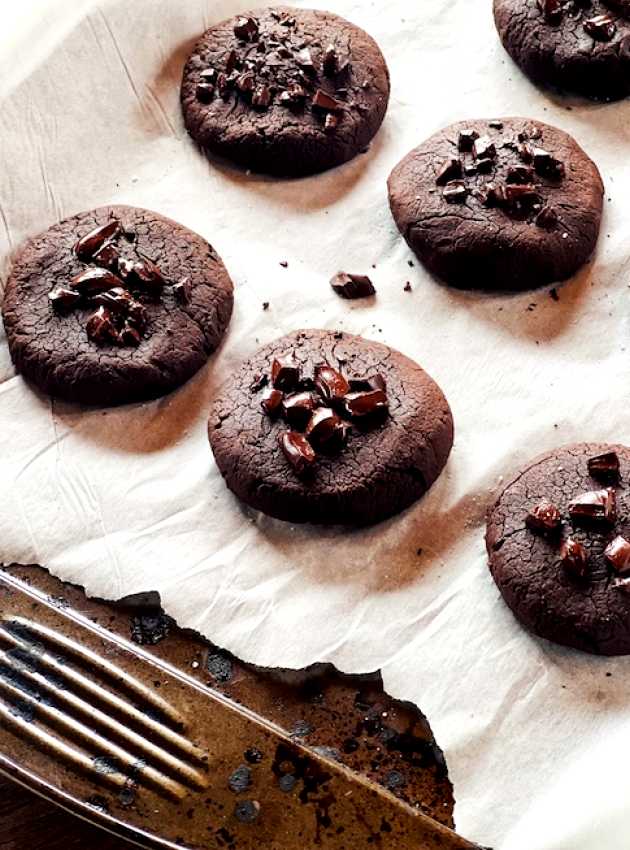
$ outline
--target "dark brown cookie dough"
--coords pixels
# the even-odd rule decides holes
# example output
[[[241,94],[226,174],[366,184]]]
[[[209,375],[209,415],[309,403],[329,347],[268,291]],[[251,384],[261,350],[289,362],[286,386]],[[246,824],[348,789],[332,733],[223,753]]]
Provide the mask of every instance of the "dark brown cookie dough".
[[[454,124],[431,137],[405,157],[392,172],[388,181],[390,205],[397,226],[415,254],[434,274],[454,286],[470,289],[517,290],[536,287],[570,278],[588,259],[595,248],[600,228],[603,203],[603,184],[597,167],[571,137],[560,130],[537,121],[520,118],[505,118],[498,120],[473,120]]]
[[[630,95],[630,2],[626,0],[494,0],[494,12],[497,29],[506,50],[527,75],[537,82],[573,91],[588,97],[603,100],[614,100]]]
[[[209,420],[209,439],[219,468],[229,488],[245,503],[274,517],[293,522],[364,525],[378,522],[408,507],[432,485],[446,463],[453,442],[453,424],[450,408],[439,387],[417,364],[387,346],[345,333],[319,330],[301,330],[266,345],[225,384],[213,406]],[[309,463],[292,465],[279,444],[289,427],[275,401],[270,407],[274,384],[285,388],[285,401],[308,386],[317,406],[314,414],[296,426],[299,438],[315,424],[319,435],[328,436],[332,408],[340,414],[340,428],[349,432],[332,434],[341,439],[333,451],[321,450],[316,440],[316,457]],[[322,374],[316,368],[324,364],[340,372],[343,378],[371,379],[351,386],[352,398],[338,388],[339,379],[326,374],[324,391],[333,399],[329,405],[322,400],[312,379]],[[365,401],[383,406],[365,419],[348,415],[348,410],[360,413]],[[297,386],[288,365],[291,359],[305,385]],[[274,360],[284,364],[282,372],[274,367]],[[267,412],[260,407],[264,400]]]
[[[220,258],[203,238],[173,221],[151,211],[127,206],[114,206],[81,213],[59,223],[29,241],[18,251],[6,287],[2,310],[10,352],[17,370],[48,394],[87,404],[109,405],[159,397],[185,382],[202,366],[221,339],[229,322],[233,304],[232,283]],[[75,248],[78,240],[105,225],[100,234]]]
[[[184,69],[181,98],[186,127],[192,138],[208,152],[229,158],[247,169],[283,176],[299,176],[319,172],[346,162],[365,148],[381,126],[387,107],[390,89],[388,70],[381,52],[374,40],[359,28],[333,13],[279,6],[251,11],[216,24],[201,37]]]
[[[488,515],[486,540],[491,572],[505,600],[519,621],[532,632],[551,641],[597,654],[618,655],[630,653],[630,515],[630,449],[621,445],[575,444],[545,455],[528,466],[506,488]]]

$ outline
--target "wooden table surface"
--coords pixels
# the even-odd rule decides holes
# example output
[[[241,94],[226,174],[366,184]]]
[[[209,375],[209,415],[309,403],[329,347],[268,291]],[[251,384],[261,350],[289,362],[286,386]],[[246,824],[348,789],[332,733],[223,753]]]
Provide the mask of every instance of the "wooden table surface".
[[[132,850],[133,845],[99,830],[68,814],[18,786],[0,778],[0,850]]]

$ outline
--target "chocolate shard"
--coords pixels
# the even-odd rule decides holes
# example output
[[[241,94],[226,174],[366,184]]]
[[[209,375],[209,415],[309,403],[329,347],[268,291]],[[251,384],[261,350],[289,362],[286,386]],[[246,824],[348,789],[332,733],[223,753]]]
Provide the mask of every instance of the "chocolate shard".
[[[92,258],[92,262],[115,273],[116,273],[120,256],[117,247],[111,242],[105,242],[102,247],[95,252]]]
[[[266,386],[267,386],[269,382],[269,378],[267,374],[259,374],[261,373],[255,375],[253,380],[249,388],[251,393],[257,393]]]
[[[504,187],[505,199],[507,204],[514,206],[530,208],[537,204],[542,204],[542,199],[535,185],[508,184]]]
[[[279,443],[283,454],[294,470],[299,475],[303,475],[309,471],[313,466],[316,460],[316,454],[308,440],[301,433],[294,431],[286,431],[279,436]]]
[[[608,14],[600,14],[588,19],[584,21],[583,26],[585,31],[594,39],[601,42],[608,42],[613,39],[617,31],[617,25],[614,18]]]
[[[505,188],[501,185],[494,182],[488,182],[479,192],[478,198],[482,203],[483,205],[491,208],[503,206],[506,202]]]
[[[589,474],[594,478],[604,481],[615,481],[619,479],[620,471],[620,463],[618,454],[613,451],[592,457],[588,460],[587,465]]]
[[[617,536],[609,543],[604,552],[604,558],[617,572],[622,573],[627,572],[630,568],[630,543],[622,536]]]
[[[249,72],[244,73],[239,75],[236,80],[236,87],[241,93],[247,95],[253,93],[255,86],[255,78],[253,73]]]
[[[562,179],[565,175],[565,168],[563,163],[547,151],[541,148],[533,148],[533,156],[534,168],[539,175],[548,177],[552,179]]]
[[[146,308],[138,301],[132,298],[128,306],[127,321],[141,331],[145,329],[148,322],[148,316]]]
[[[139,287],[148,294],[158,296],[166,282],[158,266],[152,261],[146,258],[144,258],[133,263],[131,267],[131,272],[128,276],[130,284]]]
[[[458,148],[460,152],[472,152],[475,142],[479,137],[479,133],[473,129],[467,129],[460,131],[458,141]]]
[[[348,381],[341,372],[328,364],[320,364],[315,367],[314,374],[314,381],[316,389],[325,402],[330,405],[340,402],[350,390],[350,385]]]
[[[535,221],[536,225],[544,229],[551,230],[557,226],[559,219],[555,208],[549,205],[545,205],[538,214]]]
[[[325,92],[321,89],[317,89],[312,99],[312,103],[313,107],[330,112],[337,112],[343,107],[335,98]]]
[[[72,278],[70,282],[70,287],[78,292],[82,295],[89,297],[97,293],[106,291],[110,289],[122,286],[122,280],[109,270],[98,267],[89,268]]]
[[[349,417],[361,419],[366,417],[384,413],[388,410],[388,402],[386,394],[382,389],[375,389],[368,391],[348,393],[345,397],[343,403],[344,409]]]
[[[282,412],[285,419],[292,429],[303,431],[307,426],[316,407],[313,397],[310,392],[301,392],[294,394],[285,396],[282,403]]]
[[[132,298],[131,294],[121,286],[117,287],[95,295],[93,299],[94,303],[108,308],[113,315],[127,315]]]
[[[550,23],[557,24],[561,22],[564,9],[562,0],[538,0],[538,4],[546,20]]]
[[[323,58],[323,71],[326,76],[334,76],[338,71],[339,57],[334,45],[330,44],[325,50]]]
[[[68,312],[72,310],[81,299],[81,295],[77,290],[63,286],[59,286],[54,288],[48,293],[48,297],[55,311],[60,312]]]
[[[243,41],[254,41],[257,39],[259,32],[259,26],[257,21],[253,17],[245,16],[239,16],[237,19],[233,29],[236,37]]]
[[[443,191],[443,196],[447,203],[451,204],[460,203],[464,203],[469,193],[464,181],[452,181],[446,185]]]
[[[274,359],[272,363],[271,376],[272,386],[285,392],[290,392],[295,391],[298,387],[300,379],[300,367],[292,356],[285,356]]]
[[[224,99],[229,98],[230,89],[230,85],[226,74],[222,72],[217,76],[217,89],[220,96]]]
[[[525,523],[530,530],[543,533],[552,533],[559,530],[561,523],[561,515],[556,505],[546,499],[542,499],[538,504],[534,506],[526,516]]]
[[[375,295],[376,291],[369,277],[363,275],[359,275],[342,272],[338,272],[330,281],[330,285],[337,294],[346,299],[355,299],[367,297]]]
[[[237,55],[235,50],[231,49],[226,55],[225,61],[226,63],[225,74],[229,75],[233,72],[236,67],[237,61]]]
[[[535,179],[534,171],[531,167],[523,166],[516,166],[509,169],[506,176],[506,182],[509,184],[532,184]]]
[[[299,67],[309,75],[313,75],[316,73],[317,69],[310,51],[308,48],[304,48],[296,55],[296,61]]]
[[[268,388],[263,395],[260,403],[263,410],[266,414],[272,417],[279,415],[282,407],[284,396],[281,390],[273,388]]]
[[[258,85],[256,88],[252,97],[252,106],[257,109],[263,111],[269,108],[271,101],[271,91],[267,85]]]
[[[196,97],[199,102],[208,104],[214,99],[215,86],[210,83],[199,83],[196,88]]]
[[[125,323],[119,332],[117,340],[120,345],[127,347],[137,347],[141,341],[141,336],[137,328],[132,325],[128,322]]]
[[[534,147],[530,144],[526,142],[517,145],[517,152],[522,161],[528,164],[534,162]]]
[[[496,156],[496,147],[490,136],[481,136],[473,143],[473,154],[476,160],[487,159],[494,159]]]
[[[77,241],[73,249],[76,256],[81,260],[86,262],[91,260],[94,255],[105,243],[119,234],[121,229],[121,224],[119,220],[115,219],[111,219],[105,224],[95,228]]]
[[[190,303],[192,292],[192,285],[189,277],[185,276],[172,286],[172,291],[179,304],[186,304]]]
[[[330,408],[323,407],[317,409],[313,414],[306,428],[306,438],[315,448],[325,452],[336,451],[340,449],[345,441],[346,431],[344,424],[338,415]]]
[[[584,546],[579,542],[571,538],[567,538],[562,544],[560,552],[561,563],[567,572],[576,577],[581,578],[585,577],[588,569],[588,555]]]
[[[200,72],[199,76],[203,84],[212,84],[216,83],[217,78],[218,74],[216,69],[211,67],[203,70]]]
[[[281,92],[278,98],[279,102],[284,106],[294,107],[303,105],[307,96],[305,89],[300,84],[292,84],[285,90]]]
[[[365,377],[350,377],[348,380],[350,387],[350,391],[355,392],[367,392],[375,390],[379,390],[386,391],[386,379],[379,373]]]
[[[88,338],[98,344],[103,344],[116,341],[118,336],[110,312],[106,307],[100,306],[88,319],[86,326]]]
[[[616,497],[615,490],[610,488],[587,492],[578,496],[569,504],[569,513],[573,521],[577,524],[599,524],[612,525],[616,520],[617,513],[616,508]]]
[[[462,163],[460,159],[452,158],[444,162],[439,171],[436,178],[436,185],[443,186],[451,181],[462,177]]]

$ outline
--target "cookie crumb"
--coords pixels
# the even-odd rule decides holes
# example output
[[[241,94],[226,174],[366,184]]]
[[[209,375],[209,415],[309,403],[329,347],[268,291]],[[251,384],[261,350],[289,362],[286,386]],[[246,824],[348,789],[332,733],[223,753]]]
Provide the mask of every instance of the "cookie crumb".
[[[287,268],[288,266],[288,261],[284,260],[282,261],[280,261],[279,265],[284,268]]]
[[[265,301],[262,305],[263,311],[267,311],[269,309],[270,303],[271,302]]]
[[[407,281],[404,286],[404,291],[407,292],[411,292],[412,290],[411,283],[408,281]]]

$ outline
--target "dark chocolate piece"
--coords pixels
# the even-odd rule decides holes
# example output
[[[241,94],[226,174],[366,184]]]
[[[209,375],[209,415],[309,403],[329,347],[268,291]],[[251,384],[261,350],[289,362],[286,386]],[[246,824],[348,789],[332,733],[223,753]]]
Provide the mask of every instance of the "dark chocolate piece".
[[[309,441],[314,447],[324,451],[335,450],[340,448],[345,438],[345,429],[344,424],[338,415],[330,408],[321,407],[317,409],[313,414],[306,429],[306,436]]]
[[[304,474],[312,467],[316,460],[316,454],[308,440],[301,433],[294,431],[286,431],[281,434],[279,438],[279,443],[285,457],[298,475]]]
[[[541,197],[534,185],[507,184],[504,188],[505,199],[508,204],[532,208],[536,204],[540,204],[542,201]]]
[[[630,568],[630,543],[622,536],[616,536],[609,544],[604,552],[604,556],[607,562],[619,573],[627,572]]]
[[[538,214],[536,218],[536,225],[544,229],[551,230],[557,226],[559,219],[555,208],[549,205],[545,205]]]
[[[331,132],[335,130],[339,124],[339,116],[332,113],[328,113],[325,118],[324,127],[327,132]]]
[[[541,148],[533,148],[533,160],[535,169],[538,174],[554,179],[562,179],[565,175],[565,169],[563,163],[557,159],[547,151]]]
[[[489,159],[494,159],[496,156],[496,147],[490,136],[482,136],[475,140],[473,147],[473,154],[476,160]]]
[[[123,326],[118,335],[118,341],[121,345],[137,347],[141,341],[141,337],[139,331],[127,321]]]
[[[523,166],[517,166],[510,168],[506,176],[506,182],[509,184],[532,184],[535,179],[534,171],[531,167]]]
[[[614,489],[609,488],[581,494],[569,504],[569,513],[572,519],[576,523],[596,524],[601,523],[612,525],[616,519],[616,495]]]
[[[105,307],[99,306],[96,312],[89,317],[86,327],[87,334],[89,339],[99,344],[103,344],[117,340],[117,335],[110,311]]]
[[[443,186],[451,181],[462,177],[462,163],[460,159],[452,158],[444,163],[440,169],[436,178],[436,185]]]
[[[500,120],[493,120],[488,122],[488,126],[493,129],[499,130],[503,130],[504,126],[504,123]]]
[[[458,149],[462,152],[472,152],[475,141],[479,138],[479,134],[474,129],[467,129],[460,131],[458,139]]]
[[[279,96],[279,101],[282,105],[291,107],[304,105],[307,95],[305,89],[300,84],[292,84],[284,91]]]
[[[49,292],[48,297],[55,311],[62,312],[67,312],[73,309],[81,299],[81,295],[77,290],[62,286],[58,286]]]
[[[375,390],[379,390],[386,391],[386,382],[384,377],[380,373],[365,377],[350,377],[348,380],[350,387],[350,391],[355,392],[369,392]]]
[[[148,295],[159,295],[165,283],[165,281],[159,268],[154,262],[146,258],[144,258],[132,264],[130,277],[133,284],[139,285]]]
[[[447,203],[453,204],[456,203],[464,203],[469,193],[465,183],[461,181],[452,181],[447,184],[443,191],[443,196]]]
[[[337,73],[338,69],[339,58],[334,45],[329,45],[324,52],[323,63],[323,69],[326,76],[333,76]]]
[[[587,463],[589,474],[596,479],[604,481],[615,481],[619,479],[620,469],[620,464],[618,454],[614,452],[609,452],[590,458]]]
[[[95,252],[92,258],[92,262],[115,273],[117,270],[119,257],[119,253],[115,245],[110,242],[106,242],[102,247]]]
[[[344,403],[344,409],[351,418],[361,418],[379,413],[383,413],[388,410],[388,404],[387,397],[384,391],[379,389],[369,391],[350,393],[345,396]]]
[[[551,533],[556,531],[560,528],[561,520],[561,514],[557,507],[546,499],[544,499],[530,510],[525,520],[527,527],[534,531],[545,533]]]
[[[273,388],[268,388],[263,395],[261,402],[261,406],[265,413],[271,416],[275,416],[279,414],[282,407],[284,396],[280,390]]]
[[[588,555],[583,545],[577,541],[571,538],[567,538],[562,544],[560,552],[560,556],[562,564],[566,571],[576,577],[582,578],[586,575],[588,567]]]
[[[563,4],[562,0],[538,0],[538,4],[547,22],[557,24],[561,22],[563,15]]]
[[[271,377],[273,387],[284,392],[291,392],[297,389],[300,379],[300,367],[292,357],[275,358],[272,364]]]
[[[252,106],[260,110],[266,110],[270,106],[271,100],[271,93],[269,87],[266,85],[260,85],[255,90],[252,99]]]
[[[292,429],[300,430],[304,430],[307,426],[315,409],[315,403],[312,395],[308,392],[302,392],[283,397],[282,410],[285,419]]]
[[[240,16],[237,20],[234,26],[234,33],[239,40],[246,41],[254,41],[257,39],[259,32],[258,22],[252,17]]]
[[[354,299],[372,296],[377,293],[369,277],[361,275],[352,274],[344,272],[339,272],[331,279],[330,284],[335,292],[342,297],[348,299]]]
[[[85,270],[71,279],[70,283],[70,287],[83,295],[88,297],[97,293],[122,286],[122,281],[118,277],[108,270],[98,267],[93,267]]]
[[[192,292],[191,282],[189,277],[183,277],[178,282],[173,285],[172,290],[175,297],[180,304],[186,304],[190,303]]]
[[[108,308],[113,315],[127,315],[132,298],[129,292],[120,286],[118,286],[104,292],[96,294],[93,299],[93,302]]]
[[[296,61],[300,68],[308,74],[313,76],[316,72],[316,68],[310,51],[308,48],[304,48],[296,55]]]
[[[109,240],[117,236],[121,229],[121,223],[116,219],[112,219],[105,224],[95,228],[87,234],[79,239],[74,246],[74,252],[78,258],[84,261],[88,261],[92,259],[93,255]]]
[[[343,106],[334,98],[321,89],[317,89],[313,97],[312,102],[312,106],[326,111],[333,112],[339,111]]]
[[[604,42],[608,42],[613,39],[617,31],[617,26],[613,17],[608,14],[600,14],[586,20],[583,25],[586,32],[597,41]]]
[[[210,83],[199,83],[196,88],[196,99],[203,103],[208,104],[213,100],[215,90],[215,86]]]
[[[325,401],[330,404],[341,401],[350,390],[350,385],[347,379],[337,370],[327,364],[316,365],[314,372],[314,381],[316,389]]]

